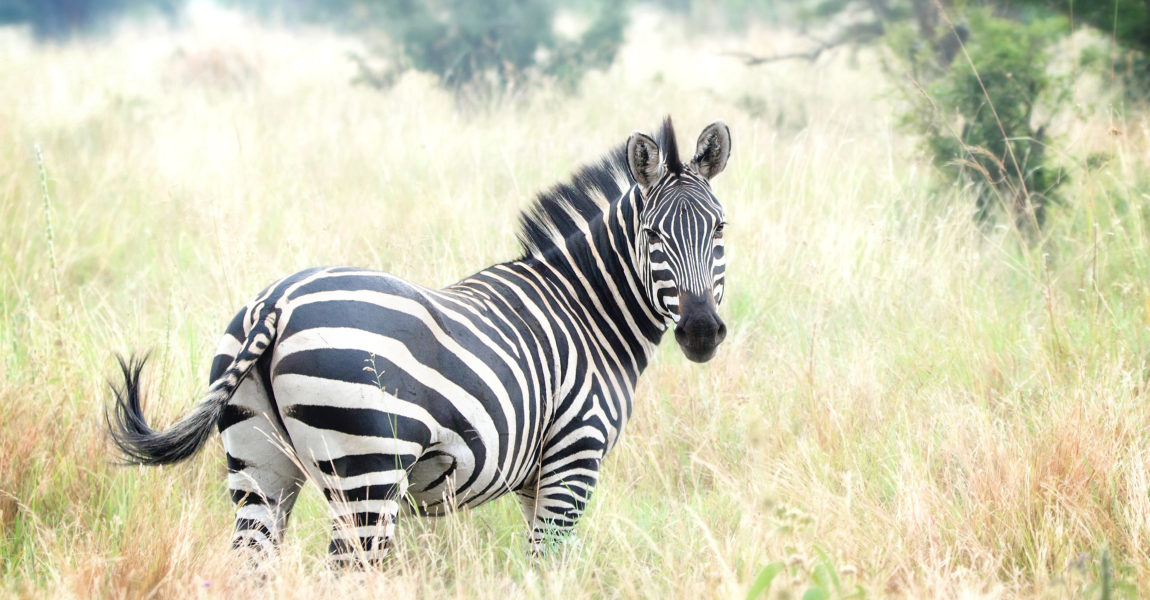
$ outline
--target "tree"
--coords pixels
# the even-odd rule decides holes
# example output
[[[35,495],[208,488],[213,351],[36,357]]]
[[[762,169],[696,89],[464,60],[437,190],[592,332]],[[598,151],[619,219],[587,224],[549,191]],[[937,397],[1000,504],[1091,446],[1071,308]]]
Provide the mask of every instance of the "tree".
[[[1068,83],[1047,73],[1052,46],[1068,28],[1063,17],[1047,15],[1020,22],[980,9],[966,12],[962,22],[935,36],[932,52],[923,52],[913,35],[894,33],[888,41],[909,76],[900,81],[908,105],[902,116],[902,123],[921,136],[925,147],[937,165],[957,182],[971,184],[975,192],[975,217],[981,221],[989,220],[1000,205],[1022,230],[1043,225],[1046,207],[1057,199],[1057,188],[1066,181],[1066,174],[1046,153],[1048,121],[1038,120],[1036,108],[1045,106],[1047,114],[1055,114],[1066,101],[1070,90]]]
[[[887,70],[906,100],[901,123],[920,136],[924,147],[940,169],[945,181],[971,185],[975,192],[974,216],[980,221],[992,220],[1001,206],[1021,229],[1041,226],[1047,206],[1056,201],[1059,186],[1066,181],[1066,174],[1046,152],[1049,121],[1039,119],[1038,114],[1054,115],[1070,93],[1068,83],[1047,73],[1052,46],[1071,31],[1066,14],[1074,4],[1052,0],[978,1],[948,0],[818,0],[807,5],[802,14],[807,23],[845,22],[831,38],[813,41],[812,50],[773,57],[743,56],[748,65],[794,58],[817,60],[824,51],[837,46],[866,44],[881,40],[887,49]],[[1133,5],[1145,6],[1150,0],[1117,0],[1136,18],[1145,18]],[[1095,3],[1089,13],[1093,23],[1101,23],[1103,14]],[[1140,30],[1127,34],[1132,41],[1147,32]]]

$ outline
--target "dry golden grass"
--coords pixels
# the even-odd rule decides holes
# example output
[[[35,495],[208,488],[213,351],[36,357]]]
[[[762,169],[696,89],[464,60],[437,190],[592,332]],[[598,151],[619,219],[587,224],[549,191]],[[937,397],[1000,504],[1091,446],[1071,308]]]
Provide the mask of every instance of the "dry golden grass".
[[[754,70],[717,55],[724,48],[787,48],[788,33],[762,31],[724,42],[685,34],[683,24],[642,14],[616,67],[590,77],[573,98],[549,90],[484,111],[462,112],[425,77],[408,74],[386,93],[351,86],[350,42],[318,31],[281,32],[237,22],[168,32],[134,28],[107,40],[37,48],[11,32],[0,33],[0,139],[0,421],[0,594],[47,597],[226,597],[257,593],[283,598],[383,594],[393,597],[743,597],[766,564],[784,563],[771,597],[797,597],[818,586],[875,597],[1098,597],[1105,553],[1116,595],[1150,589],[1150,409],[1146,408],[1150,302],[1150,118],[1083,109],[1067,119],[1055,142],[1074,168],[1065,206],[1054,208],[1043,239],[1023,244],[1008,228],[978,228],[963,190],[937,190],[928,164],[899,131],[872,55],[836,53],[816,64],[784,63]],[[550,560],[528,560],[519,510],[512,499],[440,520],[401,520],[396,556],[381,572],[334,575],[322,569],[328,520],[322,499],[311,489],[298,506],[282,556],[264,581],[239,568],[227,550],[231,520],[218,441],[189,464],[154,470],[114,467],[102,420],[113,353],[153,348],[148,416],[162,425],[187,410],[201,392],[216,337],[235,309],[273,278],[314,264],[352,264],[382,269],[434,286],[515,254],[515,216],[533,194],[667,112],[688,140],[715,116],[728,120],[734,136],[733,162],[715,184],[729,216],[728,340],[713,363],[694,366],[668,342],[642,382],[628,433],[609,459],[576,544]],[[48,215],[42,201],[34,145],[42,147],[50,194]],[[50,216],[56,268],[50,262],[46,216]]]

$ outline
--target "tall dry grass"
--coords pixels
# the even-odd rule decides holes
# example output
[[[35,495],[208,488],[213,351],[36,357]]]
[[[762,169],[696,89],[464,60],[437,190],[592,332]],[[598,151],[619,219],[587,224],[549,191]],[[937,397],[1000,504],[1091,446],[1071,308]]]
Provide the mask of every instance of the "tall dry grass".
[[[132,28],[106,40],[37,47],[13,32],[0,33],[0,140],[0,411],[0,591],[12,596],[213,597],[265,593],[287,598],[382,593],[395,597],[742,597],[771,564],[782,564],[769,594],[794,598],[817,586],[875,597],[1097,597],[1105,575],[1118,595],[1150,589],[1150,410],[1146,409],[1150,274],[1150,120],[1143,114],[1116,116],[1100,104],[1067,117],[1054,143],[1074,167],[1065,205],[1054,209],[1042,239],[1023,241],[1009,228],[979,228],[964,189],[936,189],[929,164],[895,126],[894,109],[873,56],[838,53],[815,64],[783,63],[750,71],[718,53],[731,47],[786,48],[788,33],[761,31],[726,41],[688,34],[683,23],[642,14],[616,67],[590,77],[573,98],[549,90],[486,110],[462,112],[426,78],[408,74],[386,93],[351,86],[350,42],[319,31],[283,32],[232,21],[172,31]],[[715,116],[728,120],[734,136],[733,160],[715,185],[729,216],[728,341],[710,365],[693,365],[667,343],[642,382],[629,431],[609,459],[575,545],[542,562],[527,559],[521,517],[513,499],[439,520],[402,519],[395,558],[380,572],[333,575],[322,568],[329,520],[319,493],[304,493],[282,554],[266,578],[238,569],[227,549],[231,520],[218,441],[189,464],[154,470],[115,467],[101,417],[115,353],[152,348],[148,415],[168,424],[201,394],[215,339],[235,308],[275,277],[315,264],[352,264],[387,270],[428,285],[444,284],[515,253],[515,219],[532,195],[669,112],[688,141]],[[48,199],[43,196],[35,151],[42,147]]]

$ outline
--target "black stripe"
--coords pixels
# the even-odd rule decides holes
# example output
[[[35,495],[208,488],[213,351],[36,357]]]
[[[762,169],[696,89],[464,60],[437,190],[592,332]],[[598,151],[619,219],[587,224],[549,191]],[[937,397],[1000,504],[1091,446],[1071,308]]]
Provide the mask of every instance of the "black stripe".
[[[312,405],[292,405],[283,411],[284,417],[294,419],[315,428],[337,431],[351,435],[370,436],[415,442],[424,445],[430,444],[430,431],[424,423],[411,418],[373,409]]]
[[[330,502],[357,502],[371,500],[396,500],[398,495],[395,484],[381,484],[377,485],[369,485],[343,490],[332,488],[324,488],[325,499]]]
[[[273,539],[271,532],[264,523],[258,520],[249,518],[237,518],[235,521],[235,529],[237,532],[248,531],[258,531],[266,535],[269,539]]]
[[[217,426],[219,431],[222,433],[232,426],[236,424],[257,416],[255,412],[248,408],[229,403],[224,408]]]
[[[337,555],[356,554],[362,551],[371,551],[374,545],[377,550],[386,547],[386,541],[380,537],[361,537],[351,540],[341,537],[336,537],[331,540],[329,544],[329,554]],[[354,556],[337,563],[342,565],[355,564],[359,561],[359,556]]]
[[[227,467],[229,472],[238,472],[246,469],[249,465],[247,462],[226,452],[226,459]]]
[[[228,491],[233,503],[238,506],[247,505],[266,505],[268,501],[259,493],[254,491],[248,490],[233,489]]]
[[[317,468],[326,475],[344,477],[353,477],[365,474],[407,468],[415,461],[416,457],[408,455],[400,455],[380,453],[378,454],[370,454],[348,455],[321,461],[315,461]]]
[[[350,527],[370,527],[380,524],[382,513],[375,511],[368,511],[364,512],[356,512],[340,516],[333,524],[333,530],[338,531],[343,528]],[[333,539],[347,539],[341,536]],[[374,538],[360,538],[361,540],[372,539]]]

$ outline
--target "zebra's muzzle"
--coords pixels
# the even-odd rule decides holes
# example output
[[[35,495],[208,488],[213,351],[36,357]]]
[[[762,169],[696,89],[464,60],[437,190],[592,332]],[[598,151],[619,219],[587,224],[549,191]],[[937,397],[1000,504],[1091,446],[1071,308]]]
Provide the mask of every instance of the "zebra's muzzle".
[[[713,358],[720,343],[725,339],[726,327],[718,315],[717,308],[712,295],[708,293],[702,295],[689,292],[681,292],[679,296],[680,317],[674,330],[675,338],[687,358],[695,362],[705,362]]]

